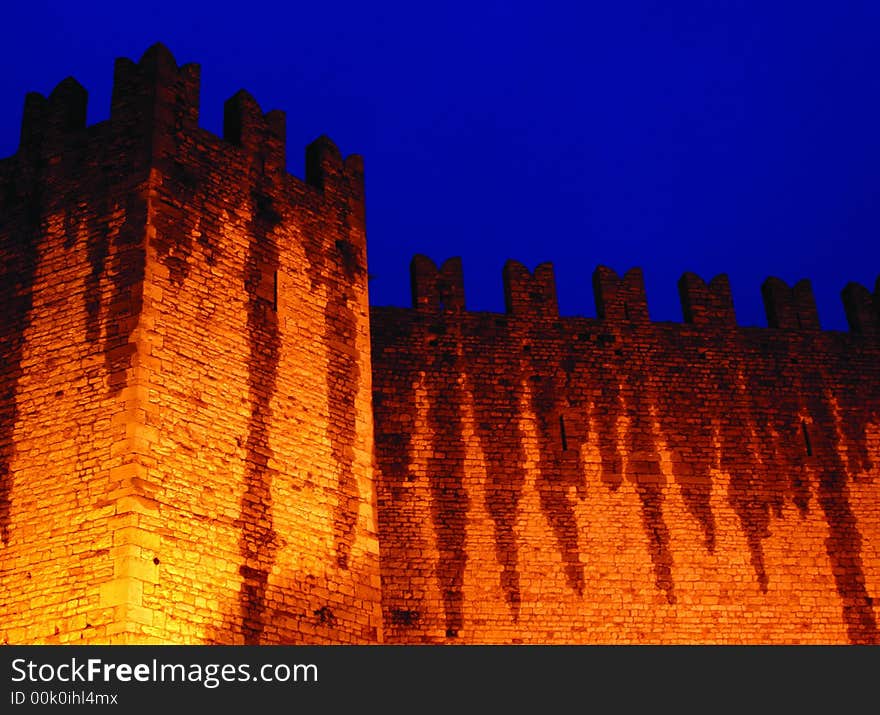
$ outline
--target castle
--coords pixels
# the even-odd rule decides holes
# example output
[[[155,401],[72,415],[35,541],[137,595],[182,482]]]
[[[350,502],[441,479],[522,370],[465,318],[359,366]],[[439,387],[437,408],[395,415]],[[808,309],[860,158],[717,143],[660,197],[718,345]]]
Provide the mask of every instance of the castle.
[[[168,50],[156,44],[138,61],[116,61],[110,120],[86,126],[86,92],[75,80],[63,80],[49,96],[27,95],[18,152],[0,162],[0,637],[3,643],[859,643],[879,643],[880,536],[880,293],[852,283],[842,293],[851,331],[821,331],[809,283],[768,279],[763,288],[768,328],[737,327],[728,281],[685,274],[680,281],[683,323],[651,323],[640,271],[595,270],[596,319],[558,316],[552,266],[505,265],[506,314],[466,311],[460,261],[414,258],[412,308],[374,307],[368,303],[362,162],[323,137],[308,145],[304,180],[287,174],[284,114],[263,111],[246,91],[227,100],[222,139],[199,127],[199,67],[178,65]]]

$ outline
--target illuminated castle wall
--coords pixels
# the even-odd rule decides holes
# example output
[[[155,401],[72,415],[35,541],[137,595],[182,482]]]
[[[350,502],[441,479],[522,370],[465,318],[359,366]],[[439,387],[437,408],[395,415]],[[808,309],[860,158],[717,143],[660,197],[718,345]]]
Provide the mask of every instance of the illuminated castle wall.
[[[880,293],[852,284],[843,291],[851,332],[821,331],[809,284],[764,283],[769,328],[738,328],[726,279],[681,278],[684,323],[651,323],[639,270],[620,277],[602,267],[593,274],[598,318],[559,317],[550,265],[529,272],[513,261],[504,268],[507,314],[467,312],[460,261],[413,260],[413,308],[368,306],[362,166],[322,137],[307,148],[305,181],[287,175],[283,113],[262,111],[244,91],[226,102],[223,139],[198,127],[198,66],[178,66],[167,49],[154,45],[139,62],[117,60],[110,120],[85,127],[85,92],[73,79],[62,82],[49,97],[27,95],[19,152],[0,164],[0,641],[11,643],[650,643],[673,642],[877,643],[880,576]]]
[[[511,260],[504,269],[507,315],[465,312],[461,264],[453,258],[438,270],[430,260],[418,256],[413,263],[414,309],[372,309],[374,391],[385,634],[388,642],[708,642],[723,643],[878,642],[876,594],[880,593],[880,367],[877,296],[852,283],[843,294],[853,332],[821,332],[809,283],[788,287],[774,278],[762,287],[770,328],[737,328],[727,279],[720,275],[709,284],[689,273],[679,283],[685,323],[649,323],[641,272],[635,268],[622,278],[602,266],[592,276],[599,318],[558,317],[552,268],[544,264],[531,273]]]

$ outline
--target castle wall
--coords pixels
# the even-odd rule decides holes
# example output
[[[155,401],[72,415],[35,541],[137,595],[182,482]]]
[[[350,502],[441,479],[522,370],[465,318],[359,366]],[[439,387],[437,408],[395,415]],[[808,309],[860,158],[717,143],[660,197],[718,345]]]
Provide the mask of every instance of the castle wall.
[[[558,317],[551,267],[541,265],[533,275],[512,261],[504,269],[508,314],[466,313],[460,263],[453,259],[438,269],[426,258],[413,260],[413,309],[372,308],[373,369],[384,612],[387,642],[476,643],[878,643],[876,599],[880,590],[880,348],[874,337],[878,303],[864,287],[848,286],[847,305],[853,333],[821,332],[807,282],[791,288],[773,278],[763,287],[770,328],[737,328],[726,280],[720,277],[708,285],[686,274],[680,284],[686,323],[650,323],[640,273],[634,270],[622,278],[601,267],[594,276],[598,319]]]
[[[24,319],[3,327],[18,368],[5,371],[3,444],[6,541],[2,551],[5,637],[10,642],[89,639],[95,642],[229,643],[374,642],[381,638],[380,588],[372,477],[372,430],[362,171],[358,156],[344,160],[328,139],[309,146],[305,182],[285,174],[284,115],[263,112],[245,92],[227,102],[224,140],[198,128],[198,67],[177,65],[164,47],[154,47],[139,62],[117,61],[110,121],[89,130],[134,138],[131,146],[105,149],[140,167],[141,184],[111,194],[87,175],[79,208],[133,228],[123,241],[98,220],[96,232],[57,239],[47,227],[61,218],[45,219],[19,243],[20,265],[36,265]],[[86,348],[90,310],[106,344],[94,362]],[[69,386],[73,365],[92,366],[89,390]],[[57,544],[37,553],[27,538],[50,527]],[[58,354],[56,374],[35,367],[48,350]],[[49,605],[70,616],[51,637]],[[57,448],[43,439],[43,427],[65,436]],[[73,292],[79,297],[51,311],[47,302]],[[55,382],[77,402],[53,396]],[[86,147],[83,163],[96,163],[96,154]],[[53,200],[70,207],[72,198],[64,192]],[[9,232],[20,231],[21,219],[12,216]],[[42,568],[39,589],[30,585]],[[39,596],[52,591],[52,604]],[[96,286],[106,291],[96,302]]]
[[[27,95],[18,153],[0,162],[0,642],[16,643],[879,643],[876,600],[880,590],[880,289],[851,284],[842,293],[851,332],[821,331],[809,283],[768,279],[762,288],[769,328],[738,328],[726,278],[681,277],[683,323],[651,323],[640,270],[594,272],[597,319],[559,317],[552,267],[507,263],[503,274],[507,314],[467,312],[461,262],[413,259],[413,309],[368,306],[362,164],[322,137],[307,147],[304,180],[287,175],[284,114],[266,112],[244,91],[226,102],[223,139],[199,128],[199,72],[157,44],[137,62],[117,60],[109,120],[86,128],[86,92],[69,78],[47,97]]]

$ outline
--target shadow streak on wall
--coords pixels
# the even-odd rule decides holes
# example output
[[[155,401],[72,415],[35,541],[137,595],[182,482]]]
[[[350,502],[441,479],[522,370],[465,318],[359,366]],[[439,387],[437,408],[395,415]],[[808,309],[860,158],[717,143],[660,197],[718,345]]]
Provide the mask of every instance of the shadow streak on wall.
[[[421,522],[411,517],[414,500],[414,477],[411,456],[415,446],[413,436],[417,413],[414,390],[415,371],[411,360],[399,360],[395,370],[375,375],[373,401],[375,423],[383,428],[376,431],[376,448],[378,507],[377,517],[382,547],[380,562],[382,585],[382,601],[385,635],[388,642],[412,640],[414,630],[424,625],[425,582],[423,561],[409,556],[426,548],[420,527]],[[412,329],[395,322],[383,323],[377,331],[378,321],[373,320],[372,353],[375,359],[382,354],[386,341],[393,343],[404,335],[409,337]]]
[[[123,224],[114,233],[108,224],[108,218],[112,213],[109,186],[103,184],[91,211],[81,211],[86,221],[86,256],[90,271],[82,278],[86,316],[85,340],[103,352],[110,393],[115,394],[125,386],[126,374],[136,347],[127,341],[141,313],[142,295],[140,288],[145,276],[146,254],[143,231],[147,221],[147,201],[144,195],[135,190],[125,197]],[[65,223],[65,248],[72,248],[78,240],[78,207],[74,206],[67,211]],[[113,292],[103,306],[101,283],[103,278],[109,278]],[[102,316],[102,307],[106,308],[106,315]],[[103,344],[99,345],[103,328]]]
[[[320,234],[306,236],[304,244],[311,289],[318,294],[322,288],[328,293],[323,315],[324,321],[323,342],[328,354],[326,382],[328,415],[326,429],[333,463],[337,471],[337,501],[333,517],[334,549],[337,567],[344,570],[349,568],[351,550],[355,540],[360,497],[354,470],[356,433],[356,400],[361,378],[358,352],[356,346],[357,332],[356,292],[365,275],[365,256],[348,238],[338,239],[332,247],[325,245]],[[345,208],[339,218],[340,224],[349,231],[352,218]]]
[[[348,570],[351,550],[355,540],[359,505],[359,491],[354,472],[354,446],[356,439],[356,398],[360,383],[359,355],[356,347],[357,331],[357,318],[355,309],[351,307],[357,282],[364,272],[361,261],[353,244],[346,240],[337,240],[336,255],[342,267],[346,284],[341,286],[328,286],[330,294],[325,309],[325,327],[324,340],[330,352],[327,379],[327,391],[329,423],[328,427],[333,461],[338,468],[337,505],[334,512],[334,550],[339,568]],[[347,348],[336,347],[343,342]]]
[[[110,269],[110,278],[113,288],[106,314],[107,333],[104,342],[105,365],[111,394],[116,394],[125,387],[129,368],[136,350],[136,344],[130,341],[130,337],[138,322],[141,313],[143,298],[142,287],[145,273],[146,253],[143,231],[147,221],[147,201],[145,196],[139,193],[133,193],[127,198],[124,222],[116,236],[112,252],[112,265]]]
[[[27,193],[28,198],[21,203],[20,216],[10,215],[12,227],[6,240],[7,246],[4,251],[8,256],[0,287],[0,357],[3,371],[0,395],[0,544],[8,544],[12,481],[11,467],[15,452],[13,440],[18,413],[16,398],[18,385],[22,375],[21,363],[24,349],[24,336],[32,320],[33,290],[39,251],[38,241],[40,236],[42,199],[38,182]],[[10,201],[15,197],[10,189]]]
[[[791,499],[802,517],[809,512],[809,487],[805,479],[803,456],[793,445],[797,443],[800,432],[799,406],[796,396],[801,390],[784,387],[768,391],[767,384],[777,384],[780,375],[790,374],[793,357],[787,344],[781,343],[770,349],[768,345],[759,345],[760,352],[749,361],[742,361],[728,373],[724,382],[731,408],[721,423],[721,468],[730,474],[728,501],[735,512],[745,533],[751,561],[759,587],[763,593],[768,593],[769,577],[766,568],[763,540],[770,536],[771,519],[783,519],[786,500]],[[745,422],[740,421],[735,415],[745,416]]]
[[[837,591],[841,600],[843,617],[850,643],[859,645],[880,644],[873,600],[867,590],[861,551],[863,540],[850,502],[846,468],[841,457],[841,446],[836,432],[831,429],[834,423],[831,407],[824,398],[815,397],[808,405],[812,417],[822,430],[812,430],[810,436],[816,445],[819,471],[818,501],[828,525],[829,534],[826,540],[826,547]],[[821,385],[821,378],[812,375],[811,382]]]
[[[759,399],[766,390],[761,388],[762,376],[749,373],[747,364],[743,363],[736,368],[731,368],[726,382],[728,389],[728,413],[723,415],[719,433],[720,441],[720,465],[722,470],[730,475],[728,487],[728,502],[738,518],[745,536],[755,577],[762,593],[768,593],[769,577],[767,573],[763,541],[771,535],[769,529],[772,513],[781,516],[782,502],[778,487],[779,476],[769,463],[772,451],[772,440],[768,426],[770,415],[759,403]]]
[[[280,346],[278,318],[275,305],[260,294],[260,287],[268,274],[274,278],[279,266],[278,249],[271,231],[280,221],[280,217],[272,208],[268,198],[261,194],[255,194],[252,220],[248,229],[249,243],[245,266],[245,290],[247,295],[248,377],[250,416],[246,445],[245,488],[241,503],[239,526],[241,530],[239,545],[242,562],[240,569],[242,580],[239,595],[239,609],[241,616],[241,630],[246,644],[259,644],[265,626],[266,596],[267,584],[278,547],[278,539],[273,523],[271,491],[274,473],[268,464],[274,455],[270,445],[271,405],[276,385]]]
[[[429,405],[427,419],[428,432],[432,447],[427,467],[431,493],[431,513],[437,539],[438,556],[436,574],[444,606],[446,638],[456,638],[463,625],[463,584],[466,559],[465,542],[468,507],[468,497],[464,487],[464,445],[461,414],[464,393],[461,386],[460,336],[453,330],[447,331],[447,326],[440,321],[433,329],[438,338],[428,358],[427,369],[430,376],[428,391]]]
[[[713,483],[711,471],[716,462],[715,426],[718,416],[705,406],[706,395],[719,390],[726,378],[722,368],[707,359],[705,346],[699,346],[687,355],[688,362],[703,368],[691,371],[667,370],[663,378],[666,389],[662,392],[655,389],[651,396],[658,408],[659,431],[669,451],[673,456],[671,470],[688,513],[698,524],[702,533],[704,547],[709,554],[715,554],[717,535],[717,525],[711,502]],[[679,352],[670,355],[664,360],[673,363]]]
[[[653,567],[656,588],[664,593],[667,603],[675,605],[676,599],[673,575],[673,558],[670,546],[670,533],[664,517],[663,506],[665,485],[656,444],[653,438],[650,405],[656,402],[644,380],[641,371],[637,370],[629,376],[628,385],[631,393],[626,400],[628,431],[628,454],[626,463],[628,476],[635,485],[641,504],[642,523]]]
[[[516,527],[525,481],[525,458],[519,426],[519,406],[517,394],[522,384],[522,377],[516,363],[505,367],[504,374],[499,374],[499,367],[478,344],[470,344],[467,360],[474,400],[475,429],[479,440],[486,467],[485,504],[494,526],[495,548],[496,559],[501,567],[500,584],[514,622],[518,621],[521,602],[520,575],[518,569],[519,558]],[[499,335],[496,342],[498,346],[507,337]]]
[[[537,484],[540,506],[553,532],[564,569],[567,584],[577,595],[582,595],[585,583],[584,566],[580,559],[577,519],[569,495],[569,487],[575,487],[579,497],[584,498],[586,493],[582,468],[577,457],[572,464],[567,464],[563,458],[567,445],[560,444],[564,438],[561,433],[557,434],[557,407],[565,401],[564,395],[567,391],[560,388],[554,375],[540,375],[537,370],[552,370],[552,362],[535,360],[534,373],[530,378],[531,408],[537,420],[538,451]]]

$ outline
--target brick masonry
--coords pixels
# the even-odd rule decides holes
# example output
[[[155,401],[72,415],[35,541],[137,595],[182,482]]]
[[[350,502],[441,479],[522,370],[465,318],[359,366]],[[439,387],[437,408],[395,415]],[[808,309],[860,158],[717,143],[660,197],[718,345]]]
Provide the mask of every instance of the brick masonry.
[[[264,111],[246,91],[227,100],[222,139],[198,127],[199,67],[178,64],[160,44],[137,61],[117,60],[110,120],[86,127],[86,91],[68,78],[47,97],[26,97],[19,151],[0,165],[0,641],[12,643],[879,643],[875,597],[880,591],[880,293],[852,283],[842,292],[851,332],[821,331],[809,284],[768,279],[763,288],[769,328],[739,328],[726,279],[681,278],[683,323],[651,323],[639,269],[620,277],[602,266],[593,275],[598,318],[559,317],[552,267],[504,266],[507,314],[467,312],[461,261],[412,260],[413,308],[369,307],[362,162],[321,137],[307,148],[304,181],[286,174],[284,114]]]

